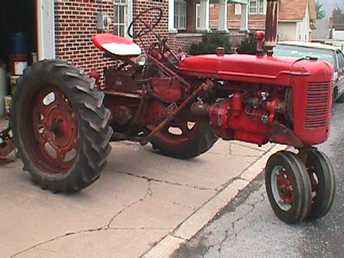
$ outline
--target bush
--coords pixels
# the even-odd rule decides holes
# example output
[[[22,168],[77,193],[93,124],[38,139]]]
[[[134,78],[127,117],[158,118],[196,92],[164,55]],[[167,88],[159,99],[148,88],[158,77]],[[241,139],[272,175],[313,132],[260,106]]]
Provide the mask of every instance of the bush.
[[[256,54],[256,50],[257,42],[254,34],[249,34],[249,37],[242,41],[239,48],[238,49],[238,53],[241,54],[250,54],[254,55]]]
[[[221,33],[217,32],[209,32],[211,33],[207,33],[203,34],[201,42],[197,44],[193,43],[190,47],[188,52],[192,55],[209,54],[215,54],[218,47],[223,47],[225,51],[225,53],[231,53],[231,43],[230,45],[228,34]]]

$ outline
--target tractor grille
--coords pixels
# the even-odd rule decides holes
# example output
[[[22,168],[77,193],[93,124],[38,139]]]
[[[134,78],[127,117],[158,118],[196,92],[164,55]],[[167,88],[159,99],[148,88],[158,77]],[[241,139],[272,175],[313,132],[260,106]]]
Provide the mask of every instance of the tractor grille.
[[[305,128],[312,129],[321,127],[325,127],[329,125],[329,103],[331,82],[318,82],[316,83],[309,83],[308,87],[307,96],[307,101],[305,121]]]

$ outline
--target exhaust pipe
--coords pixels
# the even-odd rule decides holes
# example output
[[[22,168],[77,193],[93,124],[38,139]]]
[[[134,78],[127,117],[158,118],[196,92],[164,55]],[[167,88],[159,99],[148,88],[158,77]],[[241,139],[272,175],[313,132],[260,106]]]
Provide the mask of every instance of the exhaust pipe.
[[[272,56],[273,54],[273,48],[276,46],[277,42],[277,33],[278,23],[279,5],[279,1],[281,0],[267,0],[267,10],[265,28],[265,47],[268,56]]]

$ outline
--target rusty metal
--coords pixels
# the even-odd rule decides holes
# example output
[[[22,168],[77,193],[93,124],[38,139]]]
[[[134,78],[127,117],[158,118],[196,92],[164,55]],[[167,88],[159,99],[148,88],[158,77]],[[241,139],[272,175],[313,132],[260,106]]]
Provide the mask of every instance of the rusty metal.
[[[274,142],[278,142],[278,138],[281,136],[285,137],[286,143],[296,148],[301,149],[305,147],[305,144],[301,141],[299,137],[297,137],[293,131],[284,125],[276,121],[273,124],[272,130],[270,136],[270,141]]]
[[[222,47],[218,47],[216,50],[216,54],[219,56],[224,56],[225,52],[225,49]]]
[[[209,104],[205,103],[202,101],[198,101],[192,104],[190,109],[192,114],[198,116],[208,116],[209,114]]]
[[[256,52],[257,56],[262,56],[264,53],[265,34],[265,32],[261,31],[257,31],[255,36],[256,38],[257,44],[256,48]]]
[[[14,152],[16,148],[13,142],[13,140],[11,134],[11,130],[10,128],[6,128],[6,129],[0,132],[0,138],[2,141],[0,145],[0,161],[12,161],[9,159],[9,155],[13,152]]]
[[[103,92],[107,95],[122,97],[133,98],[137,99],[141,99],[142,96],[140,95],[141,93],[142,92],[138,91],[139,94],[131,93],[122,92],[110,90],[108,90]]]
[[[149,59],[155,63],[161,70],[161,71],[170,76],[175,78],[187,87],[190,88],[191,86],[191,84],[186,81],[183,77],[179,75],[171,69],[169,68],[154,57],[150,55],[149,54]]]
[[[267,10],[266,19],[265,30],[266,28],[265,35],[265,48],[267,51],[268,56],[272,56],[273,54],[273,49],[276,45],[277,41],[278,18],[279,8],[279,0],[267,0]]]
[[[214,83],[210,80],[208,80],[205,82],[199,87],[195,90],[193,92],[188,98],[173,111],[169,113],[169,115],[156,127],[150,132],[150,134],[145,137],[140,141],[141,145],[146,145],[152,138],[155,135],[161,130],[165,128],[175,117],[181,111],[203,92],[208,92],[212,87],[213,89]]]

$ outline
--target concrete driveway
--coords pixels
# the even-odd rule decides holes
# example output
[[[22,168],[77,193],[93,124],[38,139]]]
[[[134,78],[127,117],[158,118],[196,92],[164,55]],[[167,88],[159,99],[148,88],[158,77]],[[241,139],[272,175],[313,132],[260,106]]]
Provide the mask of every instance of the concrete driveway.
[[[33,185],[28,174],[22,172],[22,165],[19,161],[0,166],[0,257],[33,257],[38,258],[87,257],[132,257],[145,256],[150,257],[167,255],[167,249],[174,249],[185,238],[189,238],[198,231],[229,201],[231,197],[220,197],[220,193],[227,189],[232,192],[228,196],[234,195],[248,184],[249,179],[244,179],[241,175],[250,169],[254,171],[260,169],[254,165],[275,146],[268,145],[260,149],[253,145],[235,142],[231,143],[219,141],[211,151],[191,161],[183,161],[170,158],[152,152],[149,146],[144,148],[136,144],[127,142],[113,144],[113,149],[107,166],[101,178],[94,184],[80,193],[71,195],[52,194]],[[213,204],[213,200],[221,204],[220,206]]]

